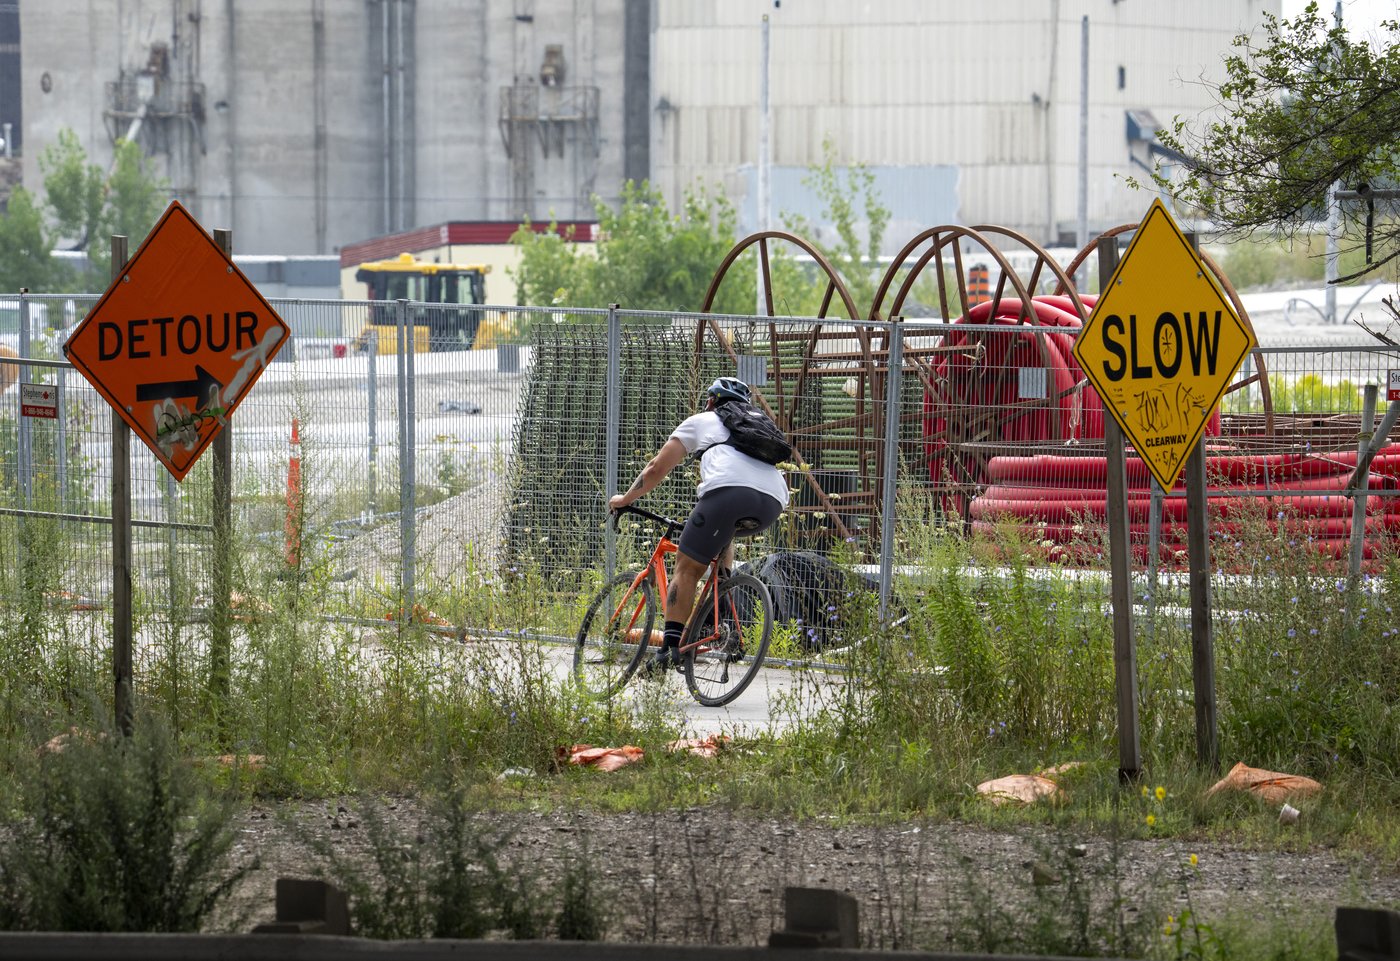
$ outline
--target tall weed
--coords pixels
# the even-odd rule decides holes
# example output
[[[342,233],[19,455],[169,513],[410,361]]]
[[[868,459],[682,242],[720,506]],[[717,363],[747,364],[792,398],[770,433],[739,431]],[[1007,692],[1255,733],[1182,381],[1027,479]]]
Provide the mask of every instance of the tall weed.
[[[134,736],[75,733],[31,760],[21,780],[20,811],[0,858],[0,926],[9,929],[65,931],[196,931],[254,864],[236,861],[230,854],[234,838],[228,802],[216,795],[198,773],[177,758],[171,738],[158,724],[141,723]]]
[[[353,925],[357,934],[380,939],[443,938],[481,938],[495,933],[519,940],[540,939],[553,929],[559,937],[574,940],[597,940],[605,929],[605,913],[600,909],[607,898],[585,853],[571,861],[559,882],[546,882],[535,865],[503,858],[511,834],[472,809],[469,792],[462,784],[449,784],[441,794],[433,796],[416,824],[409,826],[388,820],[374,803],[363,808],[371,863],[369,871],[361,858],[338,849],[323,839],[312,843],[332,881],[348,891]]]

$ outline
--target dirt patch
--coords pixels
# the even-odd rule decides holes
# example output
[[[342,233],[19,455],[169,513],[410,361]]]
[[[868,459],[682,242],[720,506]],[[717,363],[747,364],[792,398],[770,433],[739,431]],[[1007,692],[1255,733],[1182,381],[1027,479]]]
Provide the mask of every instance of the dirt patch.
[[[503,859],[556,879],[569,859],[585,855],[610,896],[609,940],[765,945],[770,931],[782,926],[782,891],[791,884],[846,890],[859,901],[864,944],[874,947],[944,947],[948,926],[990,897],[1015,919],[1058,897],[1068,906],[1076,875],[1099,902],[1112,896],[1108,870],[1116,858],[1132,918],[1182,913],[1187,884],[1198,913],[1207,918],[1226,908],[1269,917],[1305,910],[1326,919],[1337,905],[1368,903],[1400,908],[1400,872],[1363,857],[1347,857],[1332,851],[1260,852],[1217,843],[1128,840],[1115,850],[1111,839],[1079,834],[1011,833],[958,824],[904,823],[886,826],[853,826],[811,821],[795,823],[704,808],[653,815],[550,812],[491,815],[490,828],[508,834]],[[348,800],[256,807],[240,814],[238,855],[260,857],[261,865],[236,892],[234,907],[248,914],[247,925],[273,919],[272,886],[277,876],[311,876],[317,863],[308,842],[320,837],[342,852],[368,855],[366,816],[380,816],[410,839],[417,833],[422,809],[412,799]]]

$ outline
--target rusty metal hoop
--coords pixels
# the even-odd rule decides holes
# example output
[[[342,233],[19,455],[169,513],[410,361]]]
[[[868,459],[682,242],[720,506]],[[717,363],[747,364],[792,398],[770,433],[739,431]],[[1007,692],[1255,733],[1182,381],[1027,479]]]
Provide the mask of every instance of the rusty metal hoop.
[[[722,261],[716,271],[700,308],[700,313],[709,313],[721,284],[735,260],[751,246],[758,244],[766,298],[767,317],[774,317],[771,270],[768,252],[768,240],[775,239],[794,245],[810,256],[822,269],[829,282],[817,316],[824,318],[834,294],[839,294],[851,320],[856,320],[859,315],[845,283],[826,257],[815,247],[803,238],[786,231],[769,230],[754,233],[737,242]]]
[[[993,318],[1001,302],[1008,297],[1007,285],[1018,303],[1017,326],[1034,323],[1033,297],[1043,272],[1048,270],[1058,281],[1069,286],[1067,295],[1082,324],[1089,314],[1065,272],[1043,248],[1019,232],[995,225],[945,225],[921,231],[893,258],[877,290],[870,316],[879,317],[886,296],[912,257],[913,263],[894,297],[889,313],[899,314],[912,287],[931,262],[935,262],[942,320],[952,322],[943,258],[943,248],[950,248],[961,316],[967,316],[972,306],[967,289],[967,276],[960,241],[969,240],[982,248],[1001,270],[996,288],[989,298]],[[949,480],[959,488],[954,499],[972,496],[985,473],[988,456],[986,443],[1005,431],[1009,422],[1056,409],[1068,394],[1047,391],[1046,398],[1026,401],[1008,418],[1005,411],[992,409],[948,392],[972,389],[972,384],[952,385],[937,382],[932,368],[916,364],[916,372],[932,397],[940,398],[948,413],[942,430],[925,438],[927,451],[938,451],[947,462],[941,465]],[[1029,280],[1024,282],[1003,252],[988,235],[1007,237],[1033,253],[1035,257]],[[1045,335],[1034,338],[1041,364],[1049,371],[1055,364]],[[990,387],[995,394],[1011,374],[1007,368],[996,368]],[[1051,440],[1062,440],[1059,419],[1050,415]],[[969,333],[964,336],[978,341],[979,350],[989,334]],[[914,254],[926,242],[930,247],[915,259]]]
[[[820,250],[802,237],[786,231],[768,230],[748,235],[733,246],[717,268],[702,303],[700,313],[709,314],[721,285],[732,265],[748,248],[757,245],[765,296],[766,315],[769,319],[769,339],[774,380],[778,387],[775,409],[759,394],[754,399],[793,437],[795,460],[808,487],[812,490],[819,507],[831,518],[840,536],[848,539],[851,535],[830,496],[813,473],[803,453],[803,435],[813,431],[792,432],[805,381],[817,361],[822,325],[817,323],[809,334],[792,392],[791,408],[785,407],[784,373],[779,354],[777,325],[770,320],[775,316],[769,246],[769,240],[778,240],[796,247],[811,257],[821,270],[827,281],[817,317],[825,320],[834,298],[838,298],[850,321],[859,324],[859,312],[841,275]],[[699,370],[707,328],[737,367],[737,357],[732,344],[711,317],[697,324],[695,340],[695,369]],[[873,376],[876,361],[870,356],[868,327],[858,326],[856,330]]]

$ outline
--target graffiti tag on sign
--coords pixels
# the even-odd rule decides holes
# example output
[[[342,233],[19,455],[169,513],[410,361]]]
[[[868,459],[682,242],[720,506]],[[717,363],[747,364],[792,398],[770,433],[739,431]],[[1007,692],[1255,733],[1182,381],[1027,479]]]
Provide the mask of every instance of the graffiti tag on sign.
[[[182,480],[289,337],[289,329],[264,298],[181,205],[174,201],[123,271],[64,345],[64,352],[178,480]]]
[[[1132,445],[1165,490],[1171,488],[1244,357],[1257,346],[1252,332],[1240,318],[1160,200],[1153,202],[1074,344],[1073,356]]]

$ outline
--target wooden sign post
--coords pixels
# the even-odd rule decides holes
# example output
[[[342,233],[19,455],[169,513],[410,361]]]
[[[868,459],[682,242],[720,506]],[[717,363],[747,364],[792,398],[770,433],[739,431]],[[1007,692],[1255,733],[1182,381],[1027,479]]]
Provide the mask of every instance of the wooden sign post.
[[[211,688],[227,681],[230,525],[231,435],[225,430],[235,409],[290,336],[290,329],[232,261],[230,232],[221,230],[217,243],[178,202],[173,201],[129,262],[125,237],[112,237],[112,283],[63,345],[64,354],[113,409],[112,473],[115,714],[118,728],[130,734],[132,713],[132,620],[130,435],[135,432],[176,479],[182,481],[206,447],[216,441],[214,539],[214,626],[211,638]]]
[[[1243,323],[1199,256],[1193,239],[1184,235],[1160,200],[1155,200],[1140,224],[1121,260],[1116,262],[1116,239],[1100,241],[1101,293],[1072,350],[1075,358],[1103,401],[1109,464],[1109,519],[1111,536],[1123,538],[1124,564],[1114,561],[1113,586],[1116,650],[1123,642],[1118,630],[1121,617],[1131,635],[1131,593],[1125,496],[1115,503],[1114,445],[1120,430],[1165,493],[1173,489],[1184,465],[1187,471],[1188,539],[1198,760],[1209,769],[1218,765],[1210,611],[1210,565],[1204,431],[1242,360],[1257,346],[1252,331]],[[1127,678],[1129,655],[1120,651],[1118,665],[1121,764],[1126,773],[1137,758],[1122,742],[1136,739],[1136,678]],[[1132,695],[1132,731],[1122,729],[1128,696]],[[1119,614],[1120,603],[1130,610]]]

